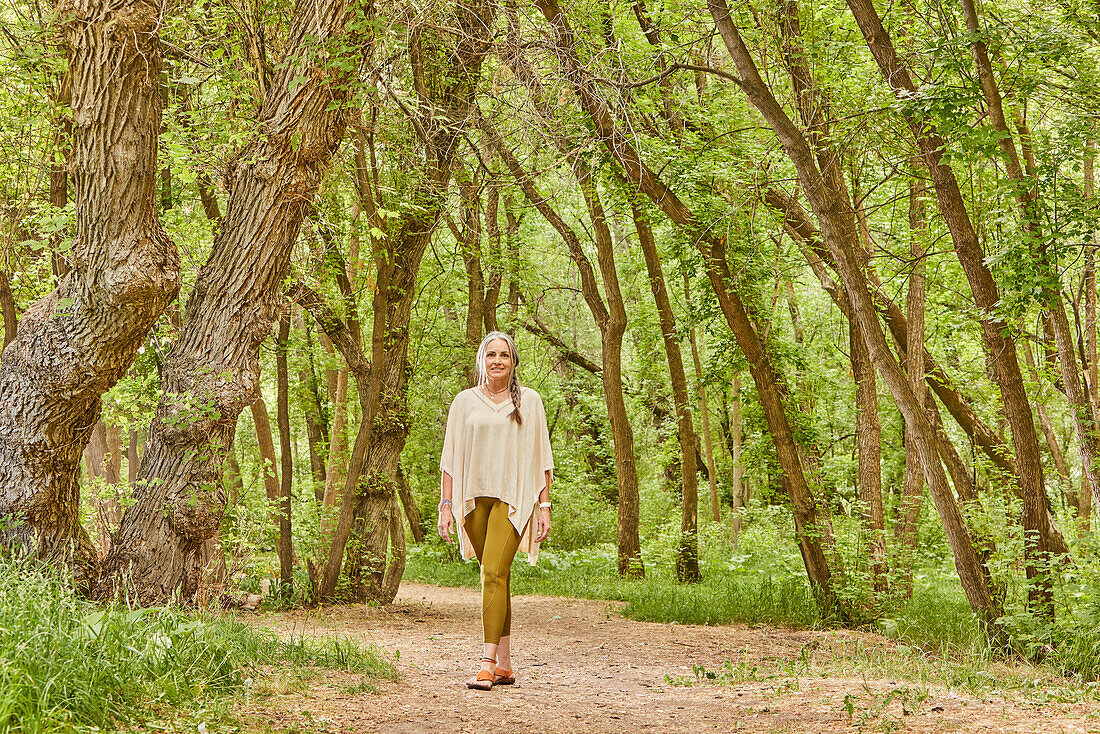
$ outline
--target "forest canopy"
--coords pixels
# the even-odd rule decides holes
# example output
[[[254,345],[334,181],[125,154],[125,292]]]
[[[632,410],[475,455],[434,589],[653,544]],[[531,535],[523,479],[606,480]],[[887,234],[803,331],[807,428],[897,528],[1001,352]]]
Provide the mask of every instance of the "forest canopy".
[[[5,548],[67,568],[83,593],[153,604],[173,599],[201,602],[270,574],[279,595],[306,603],[393,600],[409,559],[457,563],[433,542],[443,425],[452,395],[474,383],[473,350],[489,330],[515,334],[523,360],[518,379],[544,396],[556,461],[554,554],[588,554],[625,579],[657,574],[687,585],[730,574],[763,537],[781,544],[820,618],[854,626],[890,618],[932,567],[995,642],[1089,618],[1095,586],[1091,518],[1099,486],[1095,171],[1099,22],[1092,4],[1075,2],[815,2],[473,0],[439,3],[326,0],[151,3],[147,0],[4,0],[0,180],[5,199],[0,283],[4,344],[0,367],[0,510]]]

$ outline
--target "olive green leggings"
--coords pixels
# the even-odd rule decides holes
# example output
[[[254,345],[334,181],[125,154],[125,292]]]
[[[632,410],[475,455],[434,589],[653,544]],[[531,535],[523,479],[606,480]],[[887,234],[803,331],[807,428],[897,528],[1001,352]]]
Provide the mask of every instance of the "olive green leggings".
[[[510,570],[519,542],[519,536],[508,517],[509,505],[499,499],[479,496],[475,501],[475,508],[465,516],[463,526],[473,546],[481,567],[483,593],[482,606],[484,643],[499,644],[500,637],[509,635],[511,619],[510,588]]]

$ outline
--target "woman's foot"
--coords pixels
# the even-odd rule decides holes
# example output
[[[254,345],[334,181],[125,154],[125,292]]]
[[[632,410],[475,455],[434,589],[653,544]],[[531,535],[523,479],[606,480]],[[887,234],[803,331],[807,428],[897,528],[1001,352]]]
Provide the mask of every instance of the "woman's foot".
[[[515,683],[514,671],[511,669],[506,669],[498,666],[495,668],[493,684],[496,685],[511,685]]]
[[[491,689],[495,682],[497,677],[494,673],[496,666],[496,660],[491,658],[482,658],[482,666],[475,677],[467,681],[467,687],[471,689],[487,691]]]

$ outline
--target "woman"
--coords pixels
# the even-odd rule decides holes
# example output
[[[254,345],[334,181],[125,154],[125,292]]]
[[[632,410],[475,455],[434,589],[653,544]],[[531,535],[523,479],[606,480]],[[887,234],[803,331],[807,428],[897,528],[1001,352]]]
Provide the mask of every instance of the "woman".
[[[482,568],[483,655],[479,672],[467,682],[467,687],[482,690],[515,682],[510,655],[510,568],[517,549],[527,552],[530,564],[536,564],[539,543],[548,536],[551,525],[550,487],[552,479],[553,461],[542,398],[535,391],[519,385],[516,374],[520,359],[513,338],[501,332],[491,332],[483,339],[476,356],[479,384],[456,395],[449,411],[441,461],[441,491],[438,531],[448,543],[456,530],[464,560],[476,556]]]

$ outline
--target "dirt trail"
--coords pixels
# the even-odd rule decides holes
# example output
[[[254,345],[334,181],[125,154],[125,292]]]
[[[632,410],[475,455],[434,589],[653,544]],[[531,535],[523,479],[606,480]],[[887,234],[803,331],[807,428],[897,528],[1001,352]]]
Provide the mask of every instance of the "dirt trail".
[[[895,644],[879,636],[841,631],[792,631],[774,628],[735,626],[711,627],[642,623],[621,618],[614,603],[545,597],[513,598],[514,659],[518,683],[484,692],[466,690],[464,682],[477,667],[480,599],[476,590],[404,584],[395,604],[384,607],[349,607],[272,615],[263,621],[285,634],[342,635],[400,653],[401,682],[380,684],[381,693],[351,692],[355,676],[322,676],[307,692],[256,698],[241,715],[259,728],[279,731],[420,733],[425,732],[685,732],[946,732],[1100,732],[1100,704],[1034,703],[851,672],[845,662],[856,650],[890,650]],[[740,673],[732,676],[721,673],[727,660]],[[695,676],[699,666],[718,677]]]

